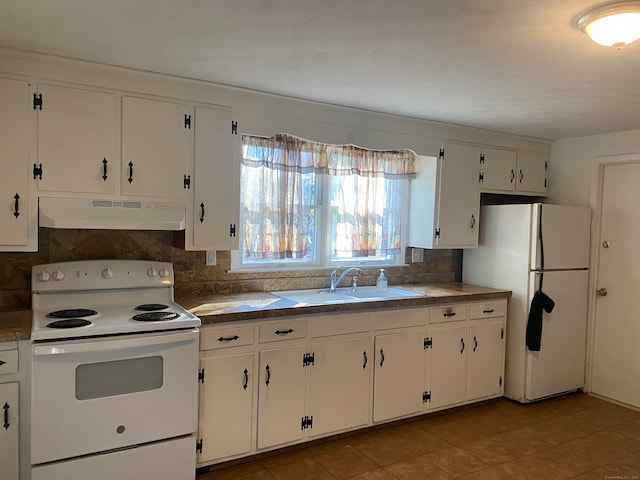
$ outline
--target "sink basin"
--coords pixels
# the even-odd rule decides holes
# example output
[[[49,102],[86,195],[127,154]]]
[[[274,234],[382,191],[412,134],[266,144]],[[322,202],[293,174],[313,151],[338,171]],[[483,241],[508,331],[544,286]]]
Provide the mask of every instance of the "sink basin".
[[[385,290],[374,287],[368,287],[359,287],[354,293],[350,288],[338,289],[334,292],[326,290],[299,290],[271,292],[274,295],[302,305],[313,305],[336,304],[397,299],[416,297],[422,296],[422,294],[407,290],[392,287]]]

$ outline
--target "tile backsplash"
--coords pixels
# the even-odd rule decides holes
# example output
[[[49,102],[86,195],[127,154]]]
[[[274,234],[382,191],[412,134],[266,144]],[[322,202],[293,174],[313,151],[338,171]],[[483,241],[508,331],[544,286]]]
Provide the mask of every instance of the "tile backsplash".
[[[41,228],[39,232],[39,251],[34,253],[0,252],[0,308],[29,308],[31,303],[30,292],[30,275],[32,265],[69,261],[100,259],[125,259],[173,262],[176,282],[175,287],[177,297],[207,294],[219,294],[327,287],[330,269],[289,272],[230,273],[230,251],[217,251],[217,266],[205,266],[205,252],[188,252],[173,246],[173,232],[153,231],[85,230],[70,230]],[[404,267],[385,268],[390,284],[442,283],[460,280],[462,254],[457,250],[425,250],[424,261]],[[374,285],[378,272],[378,268],[366,268],[361,278],[360,285]]]

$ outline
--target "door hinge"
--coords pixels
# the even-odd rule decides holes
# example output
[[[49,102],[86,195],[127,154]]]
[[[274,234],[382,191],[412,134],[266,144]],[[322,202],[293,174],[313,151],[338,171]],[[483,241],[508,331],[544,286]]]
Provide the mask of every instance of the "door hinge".
[[[301,420],[301,430],[307,429],[313,427],[313,416],[303,416]]]
[[[544,166],[545,171],[549,170],[548,169],[548,163],[546,160]]]
[[[41,163],[39,164],[35,164],[34,162],[33,169],[33,180],[37,179],[42,180],[43,168]]]
[[[484,179],[484,173],[480,172],[482,173],[479,173],[479,183],[483,183]]]
[[[229,232],[229,236],[231,237],[235,237],[236,235],[236,225],[234,224],[230,224]]]
[[[444,148],[441,148],[439,152],[439,157],[440,159],[444,159],[445,153],[445,152]]]
[[[6,362],[2,360],[0,360],[0,366],[4,365]]]
[[[422,403],[426,403],[431,401],[431,391],[426,391],[422,393]]]
[[[438,228],[436,228],[435,234],[435,238],[440,238],[440,229]]]
[[[485,164],[485,154],[483,153],[481,154],[480,155],[480,164]]]
[[[547,178],[545,178],[544,181],[544,187],[546,190],[547,186]]]
[[[504,337],[504,328],[501,328],[500,338],[503,339]]]
[[[234,120],[231,123],[231,133],[235,135],[239,134],[238,133],[238,122]]]
[[[303,354],[303,367],[314,365],[315,357],[315,356],[313,352],[311,353],[307,353]]]
[[[203,367],[202,369],[198,370],[198,382],[200,383],[204,383],[205,372]]]
[[[33,97],[33,110],[38,110],[36,109],[42,110],[43,105],[43,101],[42,94],[37,95],[34,92]]]
[[[432,348],[432,337],[425,337],[424,340],[424,344],[423,342],[424,349],[427,349]]]
[[[191,129],[191,115],[185,114],[184,119],[184,127],[187,129]]]
[[[191,179],[190,175],[184,175],[184,181],[183,183],[184,189],[190,189],[191,183]]]
[[[499,387],[502,387],[503,383],[503,378],[501,375],[499,378]]]
[[[196,452],[201,454],[203,450],[203,441],[204,440],[200,439],[196,441]]]

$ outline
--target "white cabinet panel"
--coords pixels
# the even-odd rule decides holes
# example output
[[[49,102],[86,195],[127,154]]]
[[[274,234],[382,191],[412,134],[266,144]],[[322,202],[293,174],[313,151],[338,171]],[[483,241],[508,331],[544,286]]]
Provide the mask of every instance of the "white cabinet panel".
[[[0,423],[0,469],[2,480],[18,480],[19,476],[19,406],[18,401],[19,397],[18,382],[0,384],[0,413],[2,416],[2,423]]]
[[[465,399],[467,352],[469,347],[468,336],[468,326],[466,322],[453,322],[440,324],[430,328],[429,334],[432,339],[431,358],[431,368],[429,374],[429,389],[431,393],[430,410],[463,403]]]
[[[472,322],[469,328],[469,350],[468,385],[467,400],[473,400],[501,396],[503,389],[504,355],[504,318],[495,319]]]
[[[495,190],[514,191],[516,183],[516,152],[514,151],[491,149],[483,149],[481,164],[481,177],[480,186],[481,190]]]
[[[531,152],[518,152],[517,159],[516,192],[521,193],[530,193],[537,194],[542,196],[546,195],[547,189],[547,175],[548,155]]]

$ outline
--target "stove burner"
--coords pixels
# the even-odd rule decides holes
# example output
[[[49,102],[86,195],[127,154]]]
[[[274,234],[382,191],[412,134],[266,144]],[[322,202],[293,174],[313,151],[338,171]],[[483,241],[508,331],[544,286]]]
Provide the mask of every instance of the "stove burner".
[[[157,304],[151,303],[153,304],[143,304],[136,307],[135,306],[135,310],[140,311],[148,312],[152,311],[163,310],[170,307],[166,306],[168,305],[161,304]]]
[[[52,318],[73,319],[78,317],[82,317],[96,315],[97,311],[89,309],[80,308],[76,309],[67,309],[51,312],[46,315],[48,318]]]
[[[79,318],[66,318],[68,319],[58,320],[45,325],[49,328],[53,328],[62,329],[82,327],[84,326],[91,325],[91,322],[85,319]]]
[[[162,312],[154,311],[156,312],[151,312],[134,315],[132,320],[154,322],[152,321],[172,320],[178,318],[180,315],[174,312]]]

